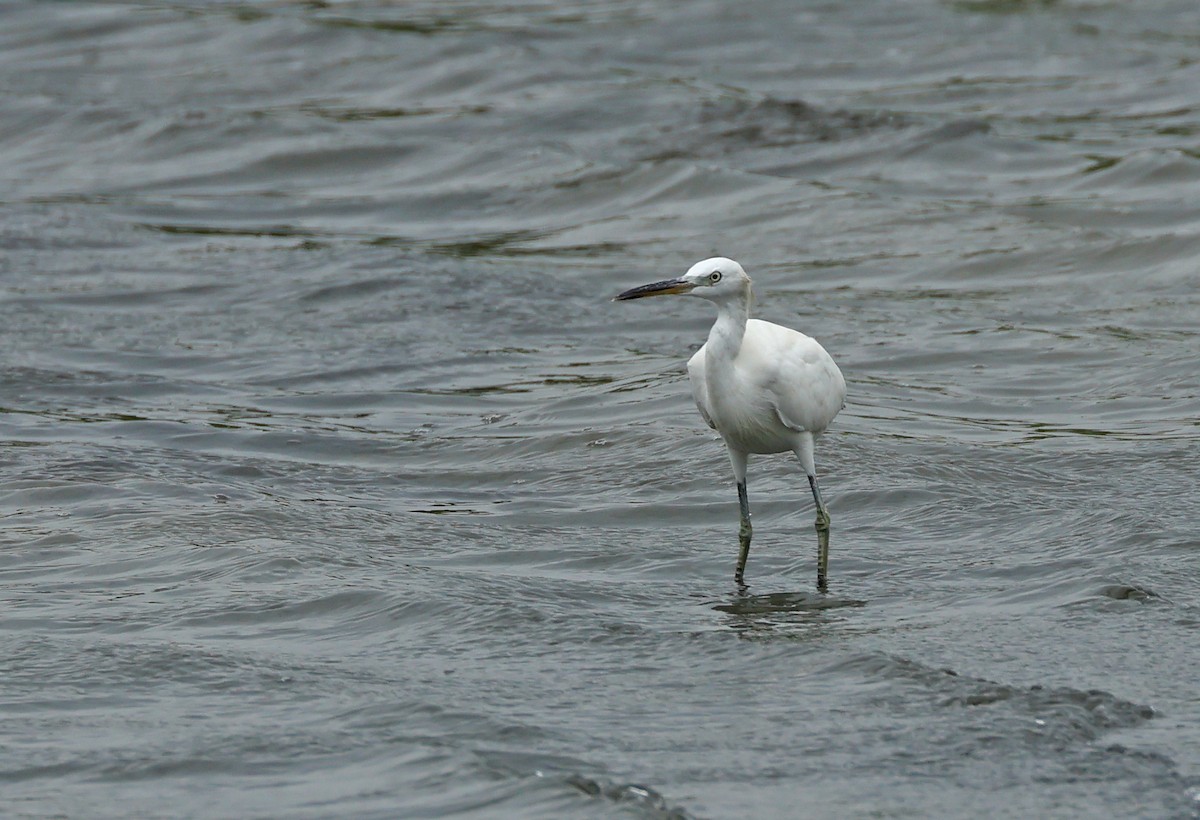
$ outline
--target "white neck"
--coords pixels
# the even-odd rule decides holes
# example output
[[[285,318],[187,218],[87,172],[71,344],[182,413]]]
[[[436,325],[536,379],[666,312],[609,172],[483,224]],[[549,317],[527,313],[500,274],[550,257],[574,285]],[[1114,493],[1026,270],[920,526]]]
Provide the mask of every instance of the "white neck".
[[[718,316],[709,333],[707,344],[710,351],[709,362],[725,362],[732,363],[740,350],[750,313],[750,293],[748,289],[734,298],[717,302]]]

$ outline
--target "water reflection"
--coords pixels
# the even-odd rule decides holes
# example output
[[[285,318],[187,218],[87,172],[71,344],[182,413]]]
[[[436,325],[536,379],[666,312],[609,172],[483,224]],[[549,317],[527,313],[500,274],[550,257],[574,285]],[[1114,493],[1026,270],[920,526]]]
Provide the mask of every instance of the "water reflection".
[[[834,619],[835,611],[840,609],[865,607],[866,601],[820,593],[815,591],[777,592],[756,595],[748,593],[748,586],[740,585],[739,590],[725,602],[713,604],[713,609],[728,615],[727,625],[736,630],[769,630],[785,625],[825,623]]]

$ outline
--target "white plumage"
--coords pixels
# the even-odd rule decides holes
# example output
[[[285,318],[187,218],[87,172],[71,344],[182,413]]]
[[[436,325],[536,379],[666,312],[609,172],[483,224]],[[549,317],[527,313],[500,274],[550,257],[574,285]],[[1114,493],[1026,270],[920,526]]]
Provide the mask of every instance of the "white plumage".
[[[728,379],[713,386],[711,400],[706,374],[707,342],[693,355],[687,364],[694,398],[705,421],[715,429],[726,431],[725,436],[748,453],[777,453],[794,449],[795,434],[801,432],[819,433],[827,427],[843,406],[845,385],[841,372],[830,356],[816,340],[797,331],[759,319],[748,319],[732,368],[727,368]]]
[[[684,276],[627,290],[615,298],[621,300],[676,293],[701,297],[716,304],[719,313],[706,342],[687,363],[694,398],[704,420],[721,435],[726,445],[738,488],[741,512],[740,551],[735,578],[741,583],[752,531],[746,490],[746,471],[749,454],[795,452],[808,477],[817,508],[818,558],[818,588],[825,589],[827,573],[829,518],[817,484],[814,455],[814,438],[825,430],[845,404],[845,380],[833,359],[817,341],[797,331],[773,323],[749,318],[752,295],[751,281],[737,261],[716,257],[695,264]]]

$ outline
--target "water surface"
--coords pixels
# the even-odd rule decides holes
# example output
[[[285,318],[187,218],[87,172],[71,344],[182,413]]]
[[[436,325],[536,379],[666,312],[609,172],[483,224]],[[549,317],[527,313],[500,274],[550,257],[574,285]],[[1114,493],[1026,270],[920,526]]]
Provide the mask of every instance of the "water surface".
[[[1197,493],[1200,211],[1200,11],[1191,2],[858,2],[280,2],[7,3],[0,11],[0,549],[0,773],[6,813],[20,817],[961,817],[1195,817],[1200,809],[1200,501]],[[756,281],[757,314],[819,337],[847,374],[850,399],[816,454],[833,523],[830,594],[816,594],[811,500],[801,471],[783,456],[753,460],[749,481],[756,528],[744,591],[732,584],[738,508],[725,454],[690,403],[684,365],[713,318],[695,299],[611,304],[620,289],[678,274],[714,253],[739,259]]]

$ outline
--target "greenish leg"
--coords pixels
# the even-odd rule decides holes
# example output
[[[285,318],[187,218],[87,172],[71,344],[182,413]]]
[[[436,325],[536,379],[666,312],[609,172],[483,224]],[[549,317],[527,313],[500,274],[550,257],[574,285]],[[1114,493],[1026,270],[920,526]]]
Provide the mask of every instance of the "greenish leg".
[[[815,525],[818,541],[817,589],[821,592],[826,592],[828,588],[827,578],[828,572],[829,548],[830,517],[821,497],[818,483],[815,475],[809,475],[809,479],[817,509]]]
[[[735,575],[735,581],[739,584],[744,584],[743,575],[748,556],[752,533],[746,484],[744,480],[737,483],[741,520],[739,531],[739,538],[740,550]]]

